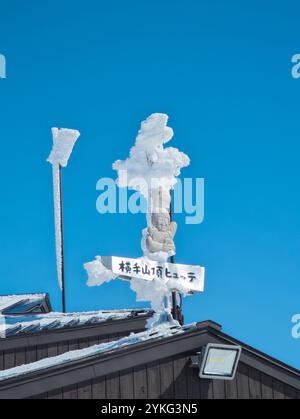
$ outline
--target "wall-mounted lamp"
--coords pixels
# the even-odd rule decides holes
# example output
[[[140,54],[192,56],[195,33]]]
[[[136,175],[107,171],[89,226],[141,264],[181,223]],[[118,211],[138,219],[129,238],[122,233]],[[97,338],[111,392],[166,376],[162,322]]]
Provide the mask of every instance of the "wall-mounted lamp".
[[[217,344],[208,344],[207,346],[202,348],[202,351],[192,358],[192,366],[199,366],[199,378],[213,379],[233,380],[235,377],[242,350],[240,346],[227,345]]]

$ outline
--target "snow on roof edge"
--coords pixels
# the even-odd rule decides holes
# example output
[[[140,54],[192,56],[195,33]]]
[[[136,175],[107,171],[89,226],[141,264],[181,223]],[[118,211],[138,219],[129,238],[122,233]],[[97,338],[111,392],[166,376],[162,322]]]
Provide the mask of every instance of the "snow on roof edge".
[[[25,375],[53,367],[66,364],[75,361],[90,357],[98,354],[105,353],[122,348],[156,339],[162,339],[196,329],[196,322],[185,326],[181,326],[177,323],[164,323],[152,329],[138,333],[133,333],[128,336],[115,341],[96,345],[86,348],[67,352],[60,355],[44,359],[28,364],[5,370],[0,372],[0,381],[2,381],[23,375]]]
[[[36,294],[22,294],[0,295],[0,311],[2,311],[25,300],[33,301],[38,301],[42,299],[46,299],[47,293],[38,293]]]
[[[47,330],[62,329],[66,328],[100,324],[109,321],[113,321],[129,319],[137,317],[145,317],[152,313],[152,310],[148,309],[122,309],[120,310],[109,310],[93,311],[73,313],[66,313],[54,312],[39,314],[13,315],[0,315],[0,338],[2,339],[21,334],[42,332]]]

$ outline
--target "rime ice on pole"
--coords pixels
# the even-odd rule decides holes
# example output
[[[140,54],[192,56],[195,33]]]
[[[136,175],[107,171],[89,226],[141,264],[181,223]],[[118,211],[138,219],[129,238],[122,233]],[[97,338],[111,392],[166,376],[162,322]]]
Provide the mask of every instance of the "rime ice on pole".
[[[180,175],[181,169],[189,165],[190,161],[189,157],[175,148],[163,146],[172,139],[174,134],[172,128],[168,127],[168,115],[160,113],[154,113],[142,122],[135,144],[131,149],[129,157],[123,161],[117,160],[112,167],[119,173],[117,183],[119,187],[126,187],[140,192],[146,198],[148,207],[147,226],[142,232],[142,240],[141,245],[144,254],[144,258],[165,263],[169,257],[175,255],[175,247],[174,238],[177,228],[176,223],[171,221],[169,214],[171,199],[171,191],[177,181],[176,177]],[[131,282],[131,288],[136,292],[138,301],[151,301],[152,308],[156,311],[154,322],[160,318],[163,313],[170,312],[169,302],[170,290],[170,283],[155,280],[149,283],[133,278]]]
[[[53,142],[53,147],[47,161],[52,164],[53,176],[54,205],[55,219],[56,254],[57,264],[57,274],[60,288],[62,289],[62,245],[61,222],[61,202],[60,179],[60,167],[66,167],[74,146],[80,134],[80,132],[76,130],[63,128],[60,129],[56,128],[52,128]]]
[[[71,154],[75,144],[77,140],[80,135],[80,132],[76,130],[63,128],[59,129],[60,128],[52,128],[53,143],[53,147],[51,152],[47,160],[49,162],[53,165],[59,165],[63,167],[66,167]]]
[[[187,155],[172,147],[165,147],[163,146],[173,138],[173,130],[167,126],[168,118],[167,114],[154,113],[141,123],[141,127],[136,138],[135,145],[131,148],[129,157],[123,161],[119,160],[114,163],[113,167],[118,173],[117,183],[119,187],[127,187],[140,192],[146,198],[148,205],[148,209],[147,220],[148,228],[143,231],[142,248],[145,256],[153,260],[162,261],[166,261],[168,257],[175,254],[175,246],[173,241],[177,227],[175,223],[170,222],[169,213],[171,199],[170,194],[171,190],[177,182],[176,177],[180,175],[181,169],[189,165],[190,161]]]
[[[143,259],[166,262],[169,256],[175,255],[174,237],[177,227],[176,223],[171,222],[169,214],[171,199],[170,193],[177,181],[176,177],[180,175],[181,169],[189,165],[190,161],[188,157],[177,149],[163,146],[173,138],[173,130],[167,126],[168,115],[160,113],[154,113],[141,123],[141,127],[136,138],[135,145],[131,148],[129,157],[125,160],[117,160],[112,166],[118,173],[117,183],[119,187],[126,187],[138,191],[146,198],[148,210],[147,217],[147,226],[142,233],[142,249],[144,254]],[[137,301],[150,301],[153,309],[156,313],[148,327],[152,326],[170,318],[170,311],[169,302],[171,291],[174,287],[173,281],[155,280],[148,282],[138,278],[131,278],[131,289],[137,293]],[[89,278],[88,285],[100,285],[109,280],[109,275],[101,261],[101,257],[97,257],[95,261],[85,265]]]

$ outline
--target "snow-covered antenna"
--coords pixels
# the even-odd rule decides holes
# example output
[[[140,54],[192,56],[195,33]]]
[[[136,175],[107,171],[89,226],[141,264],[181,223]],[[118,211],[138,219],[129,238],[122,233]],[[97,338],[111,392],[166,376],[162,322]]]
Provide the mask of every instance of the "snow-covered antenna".
[[[64,259],[63,221],[62,200],[62,167],[66,167],[74,146],[77,140],[80,135],[79,131],[71,129],[64,129],[52,128],[53,142],[53,147],[49,157],[48,157],[47,161],[52,164],[53,176],[54,209],[55,221],[56,258],[57,262],[57,273],[59,285],[62,292],[62,311],[66,312],[65,278]]]

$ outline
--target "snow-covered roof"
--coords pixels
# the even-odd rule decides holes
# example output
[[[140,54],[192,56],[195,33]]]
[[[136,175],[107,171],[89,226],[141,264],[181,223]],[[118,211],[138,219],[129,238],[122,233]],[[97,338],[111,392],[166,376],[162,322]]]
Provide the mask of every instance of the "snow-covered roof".
[[[0,339],[9,337],[24,333],[35,333],[43,331],[83,326],[102,323],[107,321],[127,319],[138,316],[148,316],[153,311],[144,309],[130,309],[93,311],[76,313],[70,313],[52,312],[49,297],[45,292],[40,294],[0,295]]]
[[[87,348],[73,351],[70,351],[60,355],[43,359],[33,363],[12,368],[1,372],[0,377],[0,381],[18,376],[27,374],[60,365],[69,363],[76,360],[85,359],[96,355],[110,352],[122,348],[156,339],[161,339],[180,334],[193,330],[198,326],[195,323],[190,325],[182,326],[172,323],[165,323],[144,332],[137,333],[133,333],[129,336],[118,340],[107,343],[104,343]]]
[[[140,309],[125,309],[123,310],[115,310],[95,311],[75,313],[61,313],[51,312],[49,313],[19,316],[0,315],[0,338],[4,338],[16,335],[22,333],[35,333],[48,330],[60,329],[73,327],[84,326],[95,324],[99,324],[107,321],[127,319],[138,316],[149,316],[149,310]]]
[[[14,314],[24,313],[29,311],[36,306],[45,302],[48,294],[43,294],[32,294],[10,295],[4,295],[0,296],[0,313],[3,314],[13,310]]]

